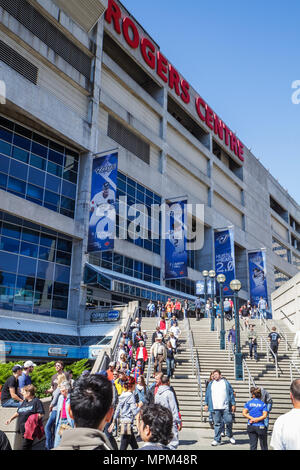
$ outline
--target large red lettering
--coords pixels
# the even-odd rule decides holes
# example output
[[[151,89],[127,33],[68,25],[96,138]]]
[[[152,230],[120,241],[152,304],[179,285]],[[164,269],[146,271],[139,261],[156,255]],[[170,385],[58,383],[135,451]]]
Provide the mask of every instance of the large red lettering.
[[[229,128],[224,124],[225,136],[225,143],[228,147],[229,145],[229,137],[231,132]]]
[[[179,82],[180,84],[180,77],[176,69],[170,64],[169,65],[169,86],[172,90],[175,86],[175,91],[178,96],[180,95]]]
[[[222,141],[224,137],[224,131],[223,122],[215,113],[214,118],[214,132]]]
[[[238,157],[238,151],[237,140],[236,136],[232,133],[231,132],[230,139],[230,148]]]
[[[115,30],[118,34],[122,34],[121,33],[120,21],[122,16],[121,11],[119,7],[114,0],[109,0],[108,5],[108,7],[105,14],[105,18],[108,23],[111,24],[112,19],[113,21]]]
[[[167,78],[168,68],[168,62],[166,58],[162,55],[160,51],[158,51],[157,54],[157,73],[162,80],[166,83],[168,82],[168,76]]]
[[[150,68],[154,70],[156,62],[155,53],[156,50],[154,46],[150,40],[146,38],[142,38],[141,43],[141,52],[146,64],[150,66]]]
[[[196,109],[199,116],[202,121],[205,122],[206,118],[205,119],[205,115],[202,114],[201,109],[201,105],[204,109],[205,111],[206,107],[206,104],[204,100],[200,97],[197,97],[196,100]]]
[[[238,148],[238,156],[240,160],[244,162],[244,145],[239,141],[241,140],[237,140]]]
[[[182,79],[180,85],[181,83],[181,91],[182,89],[181,97],[182,101],[186,104],[189,104],[190,100],[190,96],[189,91],[190,86],[188,82],[186,80]]]
[[[123,29],[123,33],[126,41],[129,45],[130,47],[134,49],[138,48],[139,44],[139,33],[137,27],[129,17],[125,17],[123,20],[123,25],[122,23]],[[132,37],[130,36],[129,29],[131,29],[132,33]]]
[[[213,110],[207,105],[206,106],[206,123],[209,128],[213,130],[214,128],[213,124],[214,116]]]

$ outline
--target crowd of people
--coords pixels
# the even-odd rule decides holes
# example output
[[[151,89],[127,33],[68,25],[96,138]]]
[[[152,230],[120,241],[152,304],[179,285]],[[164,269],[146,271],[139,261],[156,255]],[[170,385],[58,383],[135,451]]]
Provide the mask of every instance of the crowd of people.
[[[32,361],[26,361],[24,366],[15,365],[10,376],[2,387],[1,402],[2,407],[16,409],[14,414],[5,422],[6,426],[18,417],[23,450],[30,450],[36,438],[45,437],[45,450],[127,450],[129,446],[134,450],[176,450],[179,445],[179,431],[183,428],[178,399],[170,381],[174,376],[181,333],[178,319],[187,313],[174,302],[165,309],[154,310],[157,321],[155,330],[149,339],[146,330],[141,329],[141,320],[138,316],[132,322],[127,332],[122,333],[118,349],[115,356],[106,369],[94,374],[86,370],[74,381],[70,372],[66,371],[62,360],[55,363],[56,373],[52,376],[51,385],[47,392],[51,398],[47,420],[43,403],[36,395],[36,389],[31,382],[31,374],[35,365]],[[233,433],[233,426],[236,410],[236,392],[228,381],[217,368],[211,374],[206,383],[204,410],[209,413],[209,422],[214,431],[213,447],[221,444],[225,435],[233,446],[236,442]],[[272,397],[264,388],[251,387],[251,397],[243,407],[242,414],[246,421],[245,425],[249,438],[250,450],[257,450],[259,441],[261,450],[268,450],[268,435],[269,415],[273,405]],[[272,433],[271,446],[275,449],[300,449],[300,378],[292,383],[290,394],[293,410],[277,419]],[[254,324],[246,323],[250,357],[257,360],[257,336]],[[280,337],[274,326],[269,335],[271,349],[277,354]],[[145,367],[150,357],[152,366],[149,371],[154,379],[153,383],[147,386]],[[0,431],[0,449],[11,450],[5,434]],[[227,339],[235,345],[235,329],[233,324]],[[295,336],[295,344],[298,344],[300,334]],[[290,424],[292,429],[286,430],[286,423]],[[243,317],[243,306],[238,313]]]

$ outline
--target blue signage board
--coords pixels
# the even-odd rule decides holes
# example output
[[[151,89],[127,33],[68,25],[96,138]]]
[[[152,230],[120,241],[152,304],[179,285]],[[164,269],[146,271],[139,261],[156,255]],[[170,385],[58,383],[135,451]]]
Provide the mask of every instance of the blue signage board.
[[[215,231],[214,235],[215,243],[215,265],[216,277],[220,274],[225,274],[226,278],[223,289],[226,296],[233,295],[233,291],[230,288],[230,282],[235,279],[235,263],[234,240],[234,232],[232,228],[225,228],[227,229],[219,230]]]
[[[117,152],[108,155],[100,157],[94,159],[93,164],[91,195],[89,228],[88,247],[88,252],[111,251],[114,247],[115,230],[116,220],[116,198],[117,182],[118,156]]]
[[[250,294],[251,304],[256,304],[257,306],[261,296],[265,301],[268,301],[267,281],[266,276],[266,254],[264,250],[257,250],[259,251],[248,252],[249,279],[250,281]]]
[[[175,279],[187,277],[187,260],[186,240],[185,209],[187,201],[181,201],[170,203],[168,205],[169,226],[167,230],[165,244],[165,279]]]

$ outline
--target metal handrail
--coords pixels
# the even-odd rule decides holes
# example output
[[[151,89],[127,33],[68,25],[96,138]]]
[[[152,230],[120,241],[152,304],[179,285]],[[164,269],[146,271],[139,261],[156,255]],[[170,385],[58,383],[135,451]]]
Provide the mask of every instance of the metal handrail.
[[[148,364],[146,380],[146,386],[148,389],[150,378],[152,368],[152,364],[153,360],[152,361],[152,357],[151,354],[148,360]]]
[[[185,317],[184,322],[187,333],[188,344],[190,349],[191,354],[192,370],[193,375],[195,375],[197,379],[198,391],[198,395],[200,399],[200,420],[202,423],[203,419],[203,390],[201,382],[200,365],[199,361],[198,354],[195,355],[194,348],[194,341],[191,330],[190,325],[189,319]]]
[[[243,375],[245,378],[245,368],[248,374],[248,378],[249,394],[250,396],[251,383],[255,388],[256,386],[255,382],[252,376],[248,367],[245,359],[243,359]]]
[[[276,371],[276,376],[278,379],[278,364],[277,357],[273,351],[272,350],[270,346],[265,339],[266,338],[260,337],[261,341],[261,350],[263,350],[263,342],[264,342],[266,346],[267,358],[268,363],[269,361],[269,351],[273,355],[275,363]]]
[[[299,375],[298,379],[300,376],[300,370],[296,364],[295,364],[293,360],[291,360],[289,361],[290,373],[290,379],[292,383],[293,379],[293,367],[294,367]]]
[[[289,322],[293,325],[294,325],[294,322],[291,320],[290,319],[280,308],[280,311]]]

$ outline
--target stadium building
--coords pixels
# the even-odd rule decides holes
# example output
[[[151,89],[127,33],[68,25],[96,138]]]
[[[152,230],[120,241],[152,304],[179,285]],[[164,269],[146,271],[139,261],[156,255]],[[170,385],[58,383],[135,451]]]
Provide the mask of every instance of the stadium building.
[[[176,67],[169,62],[158,45],[118,0],[0,0],[0,69],[1,91],[0,120],[0,340],[14,345],[6,353],[12,357],[27,356],[45,357],[41,345],[52,345],[52,357],[58,357],[59,349],[73,345],[80,357],[87,357],[89,345],[109,343],[118,322],[95,322],[94,310],[140,300],[142,308],[151,299],[165,301],[168,297],[195,300],[197,281],[203,281],[202,270],[221,270],[216,264],[216,233],[231,234],[231,259],[234,265],[234,276],[241,281],[240,302],[251,298],[250,254],[265,254],[258,263],[257,279],[263,274],[268,300],[274,290],[300,270],[300,212],[298,204],[242,142],[209,104]],[[182,200],[204,208],[203,243],[199,250],[186,250],[187,268],[185,276],[167,277],[165,241],[161,234],[161,218],[157,226],[149,223],[146,237],[135,239],[120,236],[123,227],[132,221],[128,212],[125,217],[117,203],[116,237],[112,250],[89,250],[89,237],[93,165],[96,159],[109,154],[117,155],[116,201],[126,197],[128,206],[142,203],[150,215],[151,206]],[[197,218],[191,218],[191,227],[197,223]]]

